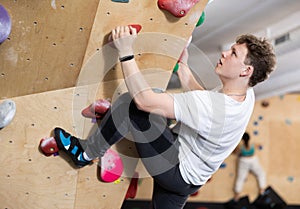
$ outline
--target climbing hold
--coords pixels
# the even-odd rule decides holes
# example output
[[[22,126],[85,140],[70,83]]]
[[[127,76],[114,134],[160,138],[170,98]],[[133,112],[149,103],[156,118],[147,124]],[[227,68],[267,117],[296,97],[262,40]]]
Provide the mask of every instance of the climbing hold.
[[[262,107],[268,107],[269,106],[269,102],[267,101],[262,101],[261,103]]]
[[[6,9],[1,5],[0,6],[0,44],[5,41],[8,37],[11,31],[11,20],[9,15]]]
[[[45,137],[40,140],[40,144],[39,147],[41,151],[44,155],[48,157],[52,155],[57,156],[58,154],[59,149],[58,148],[57,144],[54,137]]]
[[[136,29],[136,32],[139,33],[142,28],[142,26],[138,24],[131,24],[127,25],[130,26]],[[108,42],[111,42],[112,40],[111,33],[108,37]]]
[[[125,199],[130,199],[128,198],[134,199],[136,195],[138,186],[139,175],[138,172],[135,172],[132,178],[126,194]]]
[[[285,121],[286,125],[292,125],[292,121],[290,119],[286,119]]]
[[[128,25],[136,29],[137,33],[139,33],[142,28],[142,26],[138,24],[132,24]]]
[[[121,183],[120,177],[119,179],[118,179],[113,182],[114,184],[118,184]]]
[[[124,3],[128,3],[130,1],[128,0],[112,0],[113,2]]]
[[[223,162],[220,167],[221,169],[226,168],[227,164],[226,166],[226,163]]]
[[[16,111],[16,105],[14,101],[10,100],[4,100],[0,105],[0,129],[1,129],[7,126],[13,119],[15,115]]]
[[[109,109],[111,105],[110,101],[109,101],[105,99],[98,99],[93,103],[91,104],[87,107],[82,110],[82,115],[85,117],[89,118],[102,119],[106,113]]]
[[[294,181],[294,177],[292,176],[290,176],[286,179],[290,182],[293,182]]]
[[[98,165],[101,167],[99,173],[102,181],[105,182],[113,182],[117,183],[119,181],[115,181],[118,180],[120,178],[123,172],[124,168],[123,162],[121,158],[117,152],[109,148],[101,159],[101,163]]]
[[[160,9],[169,11],[173,16],[177,17],[181,17],[185,16],[194,5],[200,1],[198,0],[184,0],[186,1],[178,0],[158,0],[158,5]]]
[[[205,19],[205,12],[203,11],[196,25],[196,27],[197,27],[203,24]]]
[[[178,62],[177,62],[173,69],[173,72],[176,73],[178,71],[179,67],[179,66]]]
[[[189,196],[193,197],[198,195],[199,191],[197,191],[192,194]]]

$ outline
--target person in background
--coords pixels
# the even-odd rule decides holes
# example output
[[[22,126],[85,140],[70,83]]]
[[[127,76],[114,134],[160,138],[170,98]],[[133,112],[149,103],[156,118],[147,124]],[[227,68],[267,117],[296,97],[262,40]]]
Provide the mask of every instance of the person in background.
[[[255,154],[255,150],[261,145],[257,145],[253,143],[250,143],[250,135],[246,132],[245,132],[242,137],[241,144],[237,147],[236,151],[238,152],[239,156],[238,161],[237,176],[234,189],[234,200],[237,201],[239,200],[242,189],[245,181],[250,171],[251,172],[255,175],[255,176],[258,182],[259,190],[259,194],[263,193],[266,186],[266,176],[265,172],[262,167],[257,156]]]

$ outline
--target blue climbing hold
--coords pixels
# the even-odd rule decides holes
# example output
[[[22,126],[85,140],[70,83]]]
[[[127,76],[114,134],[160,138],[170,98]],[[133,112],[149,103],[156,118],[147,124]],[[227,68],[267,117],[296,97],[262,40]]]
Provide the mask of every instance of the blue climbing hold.
[[[290,182],[293,182],[294,181],[294,177],[292,176],[290,176],[286,179]]]
[[[220,167],[221,169],[226,168],[227,164],[226,166],[226,163],[223,162]]]
[[[128,3],[130,1],[128,0],[112,0],[113,2],[124,3]]]
[[[288,119],[286,119],[285,122],[287,125],[292,125],[292,121]]]

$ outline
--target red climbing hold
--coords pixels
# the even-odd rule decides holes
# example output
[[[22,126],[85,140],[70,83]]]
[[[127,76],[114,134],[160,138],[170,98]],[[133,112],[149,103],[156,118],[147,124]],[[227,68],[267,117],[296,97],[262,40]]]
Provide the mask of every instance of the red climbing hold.
[[[136,29],[136,32],[139,33],[142,28],[142,26],[138,24],[132,24],[128,25]]]
[[[54,137],[46,137],[41,139],[39,147],[41,151],[42,151],[45,156],[57,155],[55,154],[57,154],[59,150],[56,142]]]
[[[89,118],[102,119],[108,110],[110,108],[111,104],[108,100],[104,99],[98,99],[93,103],[89,105],[89,106],[82,110],[82,115],[85,117]]]
[[[158,0],[158,5],[160,9],[166,10],[176,17],[181,17],[185,16],[194,5],[200,1],[198,0]]]
[[[127,25],[130,26],[136,29],[136,33],[139,33],[142,28],[142,26],[138,24],[131,24]],[[111,33],[108,37],[108,42],[112,42],[112,38]]]
[[[126,194],[125,199],[130,199],[128,198],[134,199],[136,195],[137,191],[139,176],[140,175],[136,172],[135,172],[132,178]]]

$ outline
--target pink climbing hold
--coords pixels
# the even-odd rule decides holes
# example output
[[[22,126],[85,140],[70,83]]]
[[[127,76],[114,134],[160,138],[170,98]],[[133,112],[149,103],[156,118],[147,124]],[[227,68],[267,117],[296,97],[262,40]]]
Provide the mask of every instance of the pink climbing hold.
[[[100,172],[100,176],[103,182],[113,182],[117,180],[121,177],[124,168],[122,160],[117,152],[109,148],[101,159],[100,167],[101,166]]]

